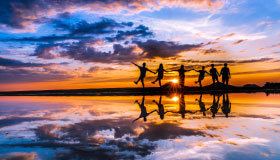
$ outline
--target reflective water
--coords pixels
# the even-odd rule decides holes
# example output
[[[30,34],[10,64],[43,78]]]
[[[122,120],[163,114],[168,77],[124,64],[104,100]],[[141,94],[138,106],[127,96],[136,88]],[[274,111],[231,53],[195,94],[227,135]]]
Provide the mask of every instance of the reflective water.
[[[263,93],[256,94],[187,95],[158,96],[92,97],[0,97],[0,159],[108,159],[227,159],[280,159],[280,95],[271,95],[267,96]]]

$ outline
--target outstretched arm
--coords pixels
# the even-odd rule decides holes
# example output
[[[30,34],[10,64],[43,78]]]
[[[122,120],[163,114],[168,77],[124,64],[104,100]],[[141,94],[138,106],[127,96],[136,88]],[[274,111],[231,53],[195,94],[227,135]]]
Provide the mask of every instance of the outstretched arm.
[[[184,70],[184,72],[188,72],[194,69],[190,69],[188,70]]]
[[[154,72],[147,68],[147,72],[148,71],[152,73],[156,74],[156,72]]]
[[[146,115],[148,115],[152,114],[152,113],[157,111],[158,110],[154,110],[150,112]]]
[[[133,123],[143,117],[140,117],[132,121]]]
[[[131,63],[140,68],[141,67],[133,62],[131,62]]]

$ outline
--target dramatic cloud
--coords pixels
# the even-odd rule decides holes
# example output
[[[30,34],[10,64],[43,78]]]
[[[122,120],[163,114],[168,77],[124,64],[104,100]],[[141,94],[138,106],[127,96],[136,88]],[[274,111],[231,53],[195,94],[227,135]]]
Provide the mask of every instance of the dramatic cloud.
[[[91,62],[112,63],[120,63],[132,61],[137,60],[143,56],[139,55],[136,51],[135,52],[136,46],[131,46],[125,47],[119,44],[114,44],[113,47],[113,52],[102,52],[91,46],[86,45],[91,42],[88,41],[84,41],[65,47],[66,51],[63,51],[59,54],[63,57],[67,57],[72,59],[79,60],[85,62]]]
[[[133,24],[132,22],[122,23],[118,23],[115,21],[111,19],[107,19],[103,18],[104,19],[100,21],[95,23],[88,23],[87,21],[83,20],[78,22],[74,24],[69,24],[59,20],[56,20],[53,22],[57,30],[68,31],[70,32],[70,35],[75,35],[94,34],[105,34],[114,32],[114,29],[117,28],[129,27],[133,26]]]
[[[107,37],[106,39],[111,42],[116,41],[124,40],[131,37],[143,37],[152,36],[153,34],[153,32],[149,31],[149,28],[143,25],[139,25],[139,26],[134,29],[135,30],[127,31],[118,31],[116,36],[112,38],[111,37]]]
[[[147,10],[155,9],[159,9],[165,7],[179,6],[184,7],[190,7],[195,8],[201,10],[212,10],[218,9],[223,7],[223,0],[192,0],[184,1],[186,0],[173,1],[159,0],[143,1],[133,0],[129,1],[117,0],[102,0],[104,1],[96,0],[89,0],[91,1],[83,0],[54,1],[52,0],[11,0],[9,1],[0,1],[0,14],[2,15],[0,19],[0,24],[10,27],[19,29],[23,29],[32,24],[37,23],[41,23],[47,15],[58,15],[65,12],[73,12],[81,10],[86,10],[92,12],[100,13],[101,10],[104,14],[108,13],[119,12],[125,10],[131,12],[139,12]]]
[[[0,79],[0,83],[18,83],[37,82],[57,81],[64,81],[74,77],[66,73],[61,71],[59,71],[43,68],[45,69],[42,71],[35,71],[24,69],[14,69],[9,68],[5,69],[0,69],[0,77],[3,77]]]
[[[37,56],[38,58],[49,59],[53,59],[57,57],[54,52],[59,48],[58,46],[54,45],[40,45],[40,46],[36,48],[35,53],[34,52],[33,56]]]
[[[32,63],[27,63],[17,60],[9,59],[1,57],[0,58],[0,66],[9,67],[39,67],[48,66],[52,64],[48,64]]]
[[[210,49],[206,49],[203,53],[204,55],[215,54],[225,53],[226,52],[222,50],[218,50],[211,48]]]
[[[203,44],[178,44],[174,42],[162,41],[153,40],[149,40],[145,42],[136,41],[135,43],[146,53],[146,58],[152,58],[159,57],[164,58],[176,56],[178,54],[182,52],[191,50],[203,46]]]

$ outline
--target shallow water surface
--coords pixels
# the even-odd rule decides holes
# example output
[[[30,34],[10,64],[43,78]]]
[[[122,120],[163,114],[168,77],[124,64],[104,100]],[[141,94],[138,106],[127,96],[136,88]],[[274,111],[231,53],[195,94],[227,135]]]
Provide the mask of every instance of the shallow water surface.
[[[275,94],[267,96],[263,93],[251,94],[242,94],[198,95],[145,96],[141,96],[81,97],[0,97],[0,159],[102,159],[210,159],[280,159],[280,147],[279,143],[280,137],[280,95]]]

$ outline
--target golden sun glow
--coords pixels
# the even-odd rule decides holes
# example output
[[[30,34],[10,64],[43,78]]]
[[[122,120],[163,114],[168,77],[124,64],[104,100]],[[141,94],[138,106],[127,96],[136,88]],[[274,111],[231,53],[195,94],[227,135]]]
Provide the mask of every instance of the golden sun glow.
[[[171,83],[178,83],[178,79],[173,79],[169,81],[173,82]]]
[[[178,102],[178,96],[177,98],[176,96],[171,99],[171,100],[176,102],[177,100]]]

